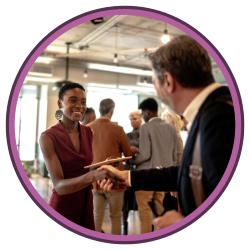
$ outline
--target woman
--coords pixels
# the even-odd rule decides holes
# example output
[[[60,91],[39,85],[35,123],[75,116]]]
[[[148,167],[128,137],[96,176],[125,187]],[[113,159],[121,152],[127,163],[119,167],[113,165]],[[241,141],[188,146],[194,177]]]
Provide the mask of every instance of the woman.
[[[175,127],[177,134],[177,161],[175,162],[175,166],[178,166],[180,163],[183,152],[183,142],[181,137],[180,132],[183,126],[183,121],[182,121],[180,116],[178,115],[173,115],[168,112],[169,111],[164,111],[166,112],[163,112],[161,118],[167,123]],[[170,196],[168,192],[167,194],[166,192],[163,204],[166,211],[168,211],[174,209],[180,211],[178,212],[182,212],[180,210],[178,199],[177,202],[177,204],[175,198],[179,199],[178,198],[178,193],[176,192],[170,192],[170,193],[173,197]]]
[[[137,210],[137,205],[135,196],[135,192],[133,191],[131,187],[127,187],[127,189],[124,193],[123,217],[123,227],[122,234],[127,236],[128,232],[128,224],[127,220],[129,212],[129,210]],[[139,138],[140,126],[142,122],[142,119],[140,115],[140,111],[136,111],[130,113],[129,117],[133,131],[127,134],[128,141],[130,145],[131,146],[135,146],[133,147],[139,148]],[[126,164],[124,167],[124,170],[129,170],[133,169],[131,165]]]
[[[84,166],[90,165],[93,159],[92,148],[92,139],[93,135],[90,128],[79,124],[79,122],[87,109],[86,104],[86,97],[84,88],[80,85],[76,83],[71,83],[63,86],[60,90],[58,96],[58,106],[60,110],[56,112],[56,118],[59,120],[57,124],[44,132],[42,134],[40,138],[40,145],[44,158],[45,163],[51,178],[54,187],[49,201],[49,205],[62,215],[73,222],[89,229],[95,230],[93,215],[93,201],[91,189],[92,189],[91,183],[95,181],[108,178],[109,175],[117,185],[117,188],[122,187],[122,183],[115,180],[114,175],[109,172],[89,171],[89,169],[84,169]],[[57,116],[61,113],[61,118]]]
[[[174,127],[175,127],[177,134],[177,160],[175,163],[176,166],[180,164],[181,159],[183,152],[183,142],[180,133],[181,129],[183,126],[183,122],[180,117],[179,115],[172,115],[168,112],[167,111],[163,112],[161,117],[162,119],[162,120],[171,125]]]

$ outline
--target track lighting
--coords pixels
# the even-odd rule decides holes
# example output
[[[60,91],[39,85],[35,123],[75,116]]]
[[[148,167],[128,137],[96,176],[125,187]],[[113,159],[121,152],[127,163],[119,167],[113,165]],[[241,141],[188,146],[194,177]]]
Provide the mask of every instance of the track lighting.
[[[113,59],[114,63],[116,63],[118,62],[118,59],[117,54],[114,54],[114,61]]]
[[[88,76],[87,70],[86,69],[83,76],[85,78],[89,77]]]

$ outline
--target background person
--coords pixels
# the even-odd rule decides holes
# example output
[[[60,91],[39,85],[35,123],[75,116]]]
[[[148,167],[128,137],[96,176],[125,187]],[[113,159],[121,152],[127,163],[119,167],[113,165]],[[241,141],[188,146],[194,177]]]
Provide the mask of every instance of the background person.
[[[128,143],[127,137],[122,127],[110,121],[114,111],[115,105],[113,99],[105,99],[100,102],[99,110],[101,116],[93,122],[87,125],[94,131],[93,146],[93,152],[94,156],[93,160],[93,164],[98,162],[105,161],[108,157],[112,156],[117,157],[121,157],[123,152],[126,157],[134,155],[133,154]],[[123,205],[124,190],[116,192],[109,192],[103,191],[94,181],[92,193],[93,192],[94,211],[95,227],[97,232],[102,232],[102,225],[105,209],[105,201],[107,200],[109,204],[109,208],[111,223],[111,234],[121,235],[121,213]],[[123,171],[123,165],[121,162],[119,169]]]
[[[58,106],[60,110],[56,113],[57,119],[60,119],[57,124],[41,134],[40,139],[40,145],[46,166],[50,175],[54,187],[48,204],[59,213],[76,224],[95,231],[93,213],[93,199],[91,189],[91,185],[94,180],[101,180],[110,177],[115,181],[114,176],[111,172],[100,172],[96,170],[91,172],[83,167],[91,164],[93,159],[92,148],[92,132],[90,128],[80,125],[79,122],[86,110],[86,95],[83,87],[76,83],[71,83],[63,86],[60,90],[58,96]]]
[[[82,124],[80,125],[85,125],[85,126],[95,120],[96,118],[95,110],[92,108],[87,108],[87,109],[83,117],[82,118],[80,123]]]
[[[141,112],[142,117],[146,124],[141,125],[140,131],[139,146],[139,152],[133,160],[129,160],[129,163],[136,165],[136,169],[152,169],[158,167],[165,167],[172,166],[176,161],[177,138],[176,131],[174,127],[162,121],[162,120],[158,115],[158,105],[155,99],[151,98],[147,98],[140,103],[139,108]],[[141,234],[146,233],[152,232],[152,212],[150,207],[148,204],[153,198],[159,201],[162,205],[165,194],[164,190],[148,191],[150,190],[145,191],[141,189],[136,192],[136,198],[138,206],[140,222],[141,222]]]
[[[183,123],[182,129],[185,131],[188,131],[187,127],[188,123],[186,119],[185,119],[183,115],[180,115],[181,120]]]
[[[180,164],[183,152],[183,142],[181,137],[180,132],[183,126],[183,123],[179,115],[175,114],[176,115],[170,114],[166,109],[166,111],[162,113],[161,118],[167,123],[171,125],[176,129],[177,135],[177,158],[175,163],[173,164],[176,166],[178,166]],[[180,212],[181,212],[180,207],[178,201],[178,193],[176,192],[167,192],[165,195],[165,197],[163,203],[166,212],[167,211],[174,209],[179,211]],[[170,195],[171,193],[171,197]]]
[[[179,115],[173,115],[168,112],[168,111],[164,111],[161,116],[162,120],[163,120],[167,123],[171,125],[176,129],[177,135],[177,156],[176,161],[174,164],[175,166],[179,165],[182,157],[183,151],[183,142],[181,137],[180,132],[183,126],[183,123]]]
[[[127,236],[128,232],[128,221],[127,223],[128,215],[130,210],[138,210],[137,204],[136,202],[135,193],[131,187],[127,187],[127,191],[126,189],[124,193],[123,215],[123,227],[122,234]],[[142,121],[142,119],[140,115],[140,110],[133,112],[130,113],[129,117],[133,131],[129,133],[127,133],[127,138],[130,146],[135,146],[133,147],[139,148],[139,140],[140,128]],[[124,166],[124,170],[129,170],[133,169],[133,165],[125,164]]]

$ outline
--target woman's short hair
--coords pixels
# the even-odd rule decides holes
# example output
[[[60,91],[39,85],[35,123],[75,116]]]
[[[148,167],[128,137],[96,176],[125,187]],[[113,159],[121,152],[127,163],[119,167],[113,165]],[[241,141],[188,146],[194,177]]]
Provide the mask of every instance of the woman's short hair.
[[[137,116],[140,120],[142,123],[142,119],[140,111],[139,110],[137,111],[132,112],[129,114],[129,118],[130,120],[132,116]]]
[[[85,93],[85,90],[82,85],[78,84],[79,83],[75,83],[71,82],[73,83],[68,83],[62,86],[59,91],[58,96],[59,100],[63,100],[63,97],[66,91],[70,89],[78,88],[84,91]]]
[[[171,125],[176,128],[176,130],[178,134],[183,126],[183,122],[180,117],[179,115],[173,115],[168,112],[169,111],[164,111],[161,116],[162,120],[163,120],[167,123]]]

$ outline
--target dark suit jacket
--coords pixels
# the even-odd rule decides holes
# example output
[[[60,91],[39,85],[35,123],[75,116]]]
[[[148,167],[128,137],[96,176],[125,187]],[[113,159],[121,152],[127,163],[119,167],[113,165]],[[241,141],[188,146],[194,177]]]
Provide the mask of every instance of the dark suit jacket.
[[[203,170],[203,182],[206,198],[211,194],[219,182],[227,167],[231,154],[234,142],[235,128],[235,119],[234,110],[230,105],[220,102],[216,102],[209,106],[201,117],[202,112],[208,103],[219,98],[220,99],[231,100],[230,90],[226,87],[220,87],[210,94],[206,99],[200,108],[198,113],[193,122],[184,150],[182,159],[179,166],[160,169],[140,170],[131,170],[131,182],[132,188],[136,190],[159,191],[178,191],[179,202],[184,216],[186,216],[193,212],[196,208],[193,196],[189,174],[189,167],[192,163],[192,158],[194,146],[199,126],[199,120],[201,119],[200,125],[201,147],[201,158]]]

